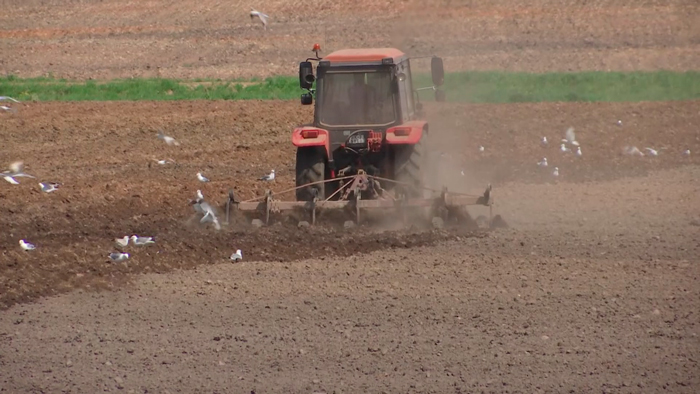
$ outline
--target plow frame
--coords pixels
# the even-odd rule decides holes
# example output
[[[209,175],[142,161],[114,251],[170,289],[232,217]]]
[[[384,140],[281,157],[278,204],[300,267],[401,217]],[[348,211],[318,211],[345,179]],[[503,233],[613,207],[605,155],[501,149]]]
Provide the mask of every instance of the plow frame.
[[[401,182],[369,175],[361,171],[356,175],[348,176],[306,184],[277,193],[282,194],[289,193],[301,188],[328,182],[340,181],[341,185],[333,194],[324,200],[320,200],[315,195],[311,201],[287,201],[276,199],[274,193],[268,189],[263,196],[245,201],[238,201],[231,189],[226,203],[226,224],[230,223],[231,212],[257,212],[263,214],[265,225],[269,224],[271,214],[300,209],[308,211],[311,225],[316,224],[317,212],[324,209],[352,210],[355,214],[355,223],[360,225],[361,209],[395,209],[402,214],[404,221],[407,221],[407,212],[409,208],[429,208],[441,213],[442,219],[446,222],[451,209],[477,205],[489,207],[489,224],[493,218],[493,198],[490,183],[482,196],[448,192],[446,186],[439,191],[425,187],[421,189],[429,190],[434,193],[439,192],[438,197],[418,198],[410,198],[407,193],[399,193],[395,195],[381,188],[380,181],[390,182],[405,187],[416,187]],[[368,192],[373,196],[369,199],[362,199],[362,192]],[[343,190],[340,200],[329,200]]]

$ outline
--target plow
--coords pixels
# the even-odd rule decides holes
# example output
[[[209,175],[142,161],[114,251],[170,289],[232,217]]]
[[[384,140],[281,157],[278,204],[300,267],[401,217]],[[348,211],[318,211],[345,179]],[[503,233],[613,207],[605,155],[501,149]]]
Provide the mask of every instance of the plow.
[[[435,224],[435,217],[441,225],[450,223],[465,224],[470,218],[466,210],[466,206],[481,206],[488,207],[489,211],[487,226],[491,227],[493,220],[493,198],[490,184],[481,196],[459,193],[451,193],[445,186],[440,191],[426,187],[422,189],[434,195],[422,198],[412,197],[408,191],[413,185],[398,182],[390,179],[369,175],[361,170],[357,175],[341,177],[333,180],[340,183],[340,187],[327,198],[321,199],[316,192],[309,201],[286,201],[277,197],[308,187],[330,182],[331,180],[320,181],[313,184],[307,184],[275,193],[268,189],[263,196],[240,202],[231,189],[226,204],[226,223],[231,224],[231,217],[258,220],[268,226],[275,215],[288,211],[301,212],[300,222],[306,222],[315,226],[318,219],[328,212],[341,212],[342,216],[358,225],[362,224],[363,212],[379,211],[388,212],[406,225],[421,220]],[[392,191],[382,187],[382,183],[395,185]]]

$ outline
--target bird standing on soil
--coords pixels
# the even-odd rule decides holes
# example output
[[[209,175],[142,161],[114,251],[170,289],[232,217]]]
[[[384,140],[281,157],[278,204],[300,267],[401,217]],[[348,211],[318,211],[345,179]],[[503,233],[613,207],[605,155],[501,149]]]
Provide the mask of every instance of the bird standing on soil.
[[[155,243],[155,242],[152,237],[140,237],[136,235],[132,235],[130,239],[134,245],[141,246]]]
[[[541,144],[542,146],[546,146],[548,145],[548,141],[546,136],[545,136],[544,137],[543,136],[541,140]]]
[[[179,142],[172,137],[168,136],[165,135],[162,129],[161,128],[158,132],[157,137],[162,140],[166,142],[168,145],[172,145],[179,146],[180,144]]]
[[[119,247],[125,247],[127,246],[129,242],[129,237],[127,236],[122,237],[124,238],[115,238],[115,244]]]
[[[581,146],[577,147],[576,155],[579,157],[583,156],[582,155],[581,147],[579,147]]]
[[[203,192],[202,194],[201,190],[197,190],[196,195],[196,203],[199,203],[203,201],[204,199]]]
[[[565,143],[562,143],[560,147],[561,152],[565,153],[570,151],[571,150],[567,148]]]
[[[251,7],[250,17],[252,21],[257,16],[263,25],[265,31],[267,28],[268,20],[269,16],[252,8]]]
[[[536,164],[541,167],[547,167],[548,165],[547,159],[545,156],[541,161]]]
[[[273,181],[275,178],[275,171],[273,168],[270,173],[265,175],[260,178],[259,179],[259,180],[266,181]]]
[[[49,193],[53,192],[59,189],[60,185],[59,183],[49,182],[38,183],[42,192]]]
[[[486,150],[485,149],[484,146],[479,146],[479,152],[482,153]]]
[[[687,151],[686,149],[683,153],[683,155],[688,156],[690,156],[691,152],[688,148]]]
[[[117,262],[121,262],[126,260],[130,257],[129,253],[113,252],[108,255],[108,256],[112,261]]]
[[[235,253],[230,256],[230,260],[237,261],[242,260],[242,252],[239,248]]]
[[[196,175],[198,180],[202,182],[209,182],[211,181],[200,173],[202,172],[198,172]]]
[[[24,251],[28,251],[33,250],[36,248],[34,244],[27,242],[23,239],[19,241],[20,248],[21,247]]]
[[[554,169],[553,173],[552,173],[554,177],[558,177],[559,175],[559,171],[558,167],[554,167]]]

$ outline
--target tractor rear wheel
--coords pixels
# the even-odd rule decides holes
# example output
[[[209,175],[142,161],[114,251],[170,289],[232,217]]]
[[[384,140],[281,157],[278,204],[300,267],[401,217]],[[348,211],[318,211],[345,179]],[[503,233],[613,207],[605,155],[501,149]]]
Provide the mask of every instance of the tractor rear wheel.
[[[325,149],[322,147],[301,147],[297,148],[296,161],[296,187],[311,183],[325,180]],[[297,201],[311,201],[313,197],[313,189],[317,190],[317,195],[318,199],[325,199],[325,186],[322,182],[318,184],[302,188],[296,190],[296,197]]]
[[[395,154],[394,171],[396,181],[409,184],[407,192],[410,197],[420,198],[425,196],[425,176],[427,153],[426,141],[427,137],[427,130],[424,130],[423,135],[418,143],[414,145],[409,145],[399,146]]]

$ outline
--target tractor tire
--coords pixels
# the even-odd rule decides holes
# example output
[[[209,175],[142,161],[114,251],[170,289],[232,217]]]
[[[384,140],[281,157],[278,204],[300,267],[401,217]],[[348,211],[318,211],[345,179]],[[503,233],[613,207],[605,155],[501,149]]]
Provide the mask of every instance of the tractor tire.
[[[425,176],[427,161],[427,148],[426,144],[427,136],[427,130],[424,130],[423,135],[419,142],[415,145],[401,146],[397,150],[395,155],[394,172],[396,181],[409,184],[416,189],[408,189],[409,197],[421,198],[426,196],[426,192],[423,188],[425,185]]]
[[[311,183],[325,180],[325,150],[321,147],[304,147],[302,148],[297,148],[296,161],[296,187]],[[297,201],[311,201],[313,198],[313,189],[316,189],[318,199],[325,199],[325,185],[322,183],[302,188],[296,190],[296,197]]]

